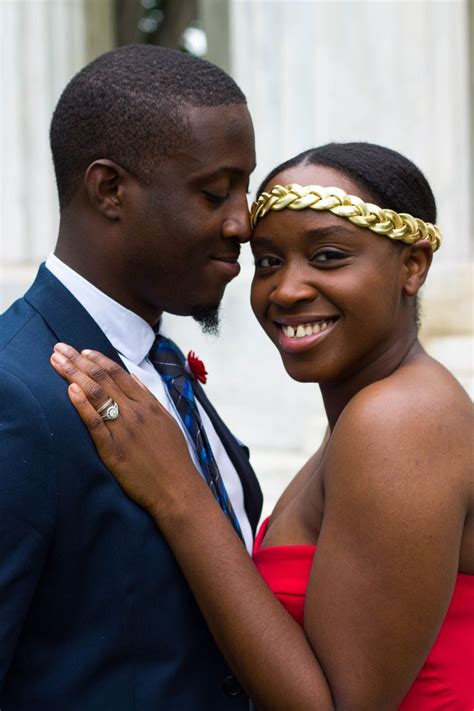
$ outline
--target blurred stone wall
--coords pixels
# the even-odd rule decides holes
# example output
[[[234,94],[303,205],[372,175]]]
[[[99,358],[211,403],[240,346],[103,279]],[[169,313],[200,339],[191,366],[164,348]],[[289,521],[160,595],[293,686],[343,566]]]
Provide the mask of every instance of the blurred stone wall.
[[[439,222],[446,239],[436,256],[424,295],[422,339],[429,352],[444,362],[473,394],[472,331],[472,70],[470,62],[473,32],[468,0],[199,0],[199,15],[207,34],[208,58],[230,71],[246,93],[256,126],[258,166],[251,184],[253,192],[264,174],[279,162],[304,149],[333,140],[369,140],[393,147],[414,160],[429,178],[439,204]],[[1,159],[0,310],[6,308],[31,282],[38,266],[54,245],[58,222],[55,188],[49,153],[48,130],[51,113],[63,87],[80,66],[115,44],[113,0],[15,0],[0,3],[1,71]],[[318,386],[298,384],[287,377],[276,351],[257,326],[248,302],[252,268],[249,250],[244,248],[242,275],[229,287],[224,300],[221,338],[204,337],[192,320],[166,317],[170,331],[185,349],[193,349],[204,359],[209,371],[208,392],[235,433],[252,447],[252,460],[262,480],[268,512],[282,486],[317,446],[326,425]]]
[[[112,0],[9,0],[0,2],[0,40],[1,44],[0,89],[1,120],[0,193],[0,311],[4,310],[33,280],[39,264],[51,250],[55,242],[58,224],[56,188],[50,154],[48,134],[52,112],[61,92],[71,77],[86,63],[113,45]]]

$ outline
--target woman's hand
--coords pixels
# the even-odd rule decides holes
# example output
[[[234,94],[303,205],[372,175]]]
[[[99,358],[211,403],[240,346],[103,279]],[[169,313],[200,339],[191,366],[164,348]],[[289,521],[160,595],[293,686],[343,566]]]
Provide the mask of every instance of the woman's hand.
[[[197,473],[190,458],[187,445],[179,426],[148,389],[116,363],[98,352],[86,350],[80,354],[73,348],[60,342],[55,348],[50,361],[56,371],[69,383],[69,397],[90,434],[100,457],[108,469],[112,472],[123,489],[134,501],[158,518],[167,506],[178,504],[184,492],[180,490],[180,482],[184,491],[189,477],[195,477]],[[118,419],[104,421],[97,410],[111,398],[119,405]]]
[[[334,708],[325,678],[303,631],[282,606],[264,582],[224,513],[217,504],[209,488],[192,464],[184,437],[173,419],[147,390],[115,363],[97,352],[84,351],[80,354],[66,344],[57,344],[51,362],[55,369],[69,384],[69,396],[90,434],[104,463],[115,476],[126,493],[150,513],[170,547],[188,583],[212,634],[240,681],[259,708],[275,711],[291,708],[328,710]],[[104,422],[97,410],[111,398],[119,405],[118,419]]]

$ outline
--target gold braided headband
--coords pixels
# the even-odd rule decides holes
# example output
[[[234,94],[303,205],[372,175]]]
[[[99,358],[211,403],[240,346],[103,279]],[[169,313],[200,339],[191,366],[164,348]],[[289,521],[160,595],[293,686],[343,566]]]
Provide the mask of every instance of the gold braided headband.
[[[349,219],[355,225],[369,229],[378,234],[410,244],[423,240],[429,241],[434,252],[440,247],[442,236],[438,226],[413,217],[406,213],[398,213],[389,209],[383,209],[373,204],[365,202],[356,196],[347,194],[340,188],[332,187],[325,188],[317,185],[301,186],[297,184],[292,184],[285,187],[276,184],[269,192],[263,192],[251,206],[251,224],[254,229],[258,219],[263,217],[271,210],[279,211],[288,208],[292,210],[300,210],[308,208],[319,211],[328,210],[335,215]]]

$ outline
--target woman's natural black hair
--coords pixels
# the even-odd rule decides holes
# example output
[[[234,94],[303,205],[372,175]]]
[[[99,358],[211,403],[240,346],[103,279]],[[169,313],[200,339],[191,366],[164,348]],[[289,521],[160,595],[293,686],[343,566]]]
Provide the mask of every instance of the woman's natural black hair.
[[[380,208],[388,208],[398,212],[404,212],[428,222],[436,223],[436,203],[430,186],[421,171],[408,159],[396,151],[379,145],[365,142],[349,142],[345,143],[331,143],[305,151],[274,168],[264,180],[259,188],[258,196],[279,172],[301,165],[319,165],[334,168],[349,177],[369,191],[375,202]]]

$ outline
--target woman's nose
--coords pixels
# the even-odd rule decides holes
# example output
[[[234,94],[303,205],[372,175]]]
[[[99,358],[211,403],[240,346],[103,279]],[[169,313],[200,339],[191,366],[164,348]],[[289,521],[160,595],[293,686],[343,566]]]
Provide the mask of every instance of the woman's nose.
[[[276,276],[277,280],[274,287],[269,294],[270,301],[281,307],[289,308],[300,302],[314,301],[318,296],[318,290],[313,280],[309,275],[305,275],[298,267],[293,269],[280,270]]]

